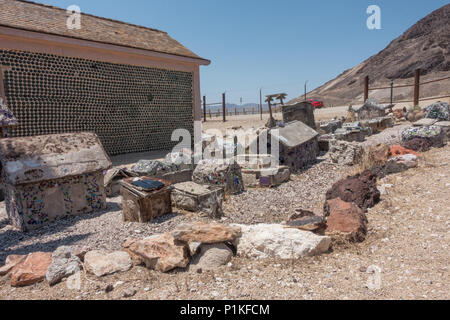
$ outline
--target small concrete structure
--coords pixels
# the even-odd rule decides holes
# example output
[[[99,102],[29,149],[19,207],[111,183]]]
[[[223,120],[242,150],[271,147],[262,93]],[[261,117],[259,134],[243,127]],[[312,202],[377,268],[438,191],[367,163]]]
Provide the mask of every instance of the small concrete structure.
[[[86,213],[106,208],[106,194],[104,186],[104,170],[111,168],[111,162],[104,150],[97,136],[93,133],[77,133],[75,134],[62,134],[17,138],[7,138],[0,140],[0,153],[2,169],[2,182],[5,187],[6,210],[12,225],[21,230],[25,231],[38,228],[58,218]]]
[[[368,99],[364,105],[362,106],[356,111],[358,116],[358,120],[368,120],[380,117],[384,117],[386,115],[385,108],[381,105],[380,105],[374,100]]]
[[[120,182],[121,186],[120,192],[122,197],[122,202],[123,220],[130,222],[139,222],[141,223],[150,222],[155,218],[159,217],[172,212],[171,201],[171,191],[172,187],[170,182],[152,177],[141,177],[137,178],[128,178]],[[137,182],[149,182],[159,184],[161,187],[149,188],[145,188],[134,184]]]
[[[289,180],[291,172],[288,166],[278,166],[272,167],[272,163],[275,161],[270,154],[247,154],[245,155],[238,155],[237,160],[241,168],[244,185],[247,187],[269,187],[278,185]]]
[[[272,140],[272,135],[279,144],[279,155],[280,165],[288,166],[294,172],[303,168],[309,164],[313,163],[319,153],[318,138],[319,134],[312,128],[300,121],[293,121],[288,123],[283,127],[279,127],[269,130],[267,140],[270,144]]]
[[[104,184],[106,191],[107,197],[115,197],[119,195],[120,193],[120,189],[121,187],[120,182],[122,179],[132,177],[137,175],[131,172],[130,172],[124,168],[120,169],[118,168],[114,168],[110,170],[108,170],[108,171],[104,177]]]
[[[238,163],[232,159],[204,159],[199,162],[192,176],[192,181],[193,181],[199,184],[215,185],[224,188],[226,194],[236,194],[244,191],[244,185],[243,183],[241,169]]]
[[[202,185],[192,182],[181,182],[183,183],[174,184],[171,196],[173,206],[177,208],[193,212],[203,212],[212,218],[219,218],[223,215],[222,206],[224,195],[224,190],[223,188],[210,185]]]
[[[242,174],[245,187],[270,187],[279,185],[285,182],[289,181],[291,173],[289,167],[285,166],[279,166],[275,168],[251,169],[242,169]]]
[[[314,106],[309,102],[302,102],[294,104],[288,105],[283,105],[282,108],[283,122],[287,123],[296,120],[300,121],[312,128],[316,129],[315,123],[314,112]]]

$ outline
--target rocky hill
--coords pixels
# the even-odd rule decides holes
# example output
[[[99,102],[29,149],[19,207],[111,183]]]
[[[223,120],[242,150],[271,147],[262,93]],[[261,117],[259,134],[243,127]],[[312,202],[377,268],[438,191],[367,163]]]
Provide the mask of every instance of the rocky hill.
[[[399,37],[391,42],[385,49],[358,65],[344,72],[340,75],[309,93],[309,98],[322,99],[327,105],[341,105],[362,102],[363,98],[363,82],[366,75],[370,75],[370,86],[387,86],[392,78],[396,84],[409,84],[413,83],[414,70],[419,67],[424,80],[450,76],[450,3],[433,12],[419,21]],[[450,79],[421,87],[421,97],[436,96],[450,94]],[[398,101],[412,99],[412,88],[395,89],[394,98]],[[370,96],[380,100],[388,99],[389,90],[371,91]],[[304,97],[298,97],[292,101],[301,101]]]

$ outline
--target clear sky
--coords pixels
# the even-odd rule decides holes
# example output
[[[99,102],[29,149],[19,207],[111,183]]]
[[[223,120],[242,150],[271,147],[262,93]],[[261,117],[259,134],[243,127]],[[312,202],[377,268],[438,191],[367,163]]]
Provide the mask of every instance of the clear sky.
[[[448,3],[444,0],[429,0],[423,1],[407,0],[231,0],[34,0],[65,8],[76,3],[83,12],[163,30],[197,54],[212,61],[210,66],[201,67],[201,94],[207,96],[209,102],[221,101],[221,92],[227,91],[227,101],[239,104],[241,96],[244,103],[259,102],[259,87],[266,94],[282,92],[288,93],[288,100],[303,94],[304,82],[308,79],[308,91],[320,85],[382,50],[393,40],[426,15]],[[366,12],[368,5],[378,5],[381,10],[381,30],[369,30],[365,24],[369,16]]]

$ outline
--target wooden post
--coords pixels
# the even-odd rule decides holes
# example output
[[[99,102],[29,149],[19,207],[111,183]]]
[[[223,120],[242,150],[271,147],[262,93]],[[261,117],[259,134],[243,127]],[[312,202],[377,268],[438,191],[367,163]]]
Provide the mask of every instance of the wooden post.
[[[226,114],[225,116],[226,110],[226,100],[225,93],[223,93],[222,98],[223,119],[223,122],[226,122]]]
[[[414,87],[414,107],[419,105],[420,83],[420,68],[419,68],[415,70]]]
[[[395,81],[391,80],[390,85],[390,103],[391,107],[393,103],[393,96],[394,82]]]
[[[204,111],[203,109],[204,113],[204,120],[206,123],[207,118],[206,120],[206,113],[207,115],[206,110],[206,96],[203,96],[203,105]]]
[[[262,102],[262,89],[260,89],[260,117],[261,121],[263,119],[263,115]]]
[[[270,115],[270,119],[274,118],[273,117],[271,105],[271,103],[272,102],[268,101],[268,106]]]
[[[209,111],[209,116],[211,120],[212,118],[212,114],[210,109]]]
[[[369,76],[366,76],[364,80],[364,104],[367,100],[369,95]]]

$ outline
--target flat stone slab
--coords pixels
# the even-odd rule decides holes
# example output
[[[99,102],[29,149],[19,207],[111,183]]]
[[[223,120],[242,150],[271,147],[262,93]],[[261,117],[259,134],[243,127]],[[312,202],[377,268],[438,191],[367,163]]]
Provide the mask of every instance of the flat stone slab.
[[[189,181],[188,182],[184,182],[173,185],[171,196],[172,205],[177,208],[193,212],[206,212],[210,217],[215,218],[222,216],[223,213],[222,208],[222,204],[224,196],[224,189],[221,187],[209,185],[204,185]]]
[[[434,125],[434,124],[439,121],[435,119],[431,119],[423,118],[413,123],[413,126],[425,126]]]
[[[436,126],[445,127],[450,127],[450,121],[440,121],[438,123],[437,121],[434,125]]]

